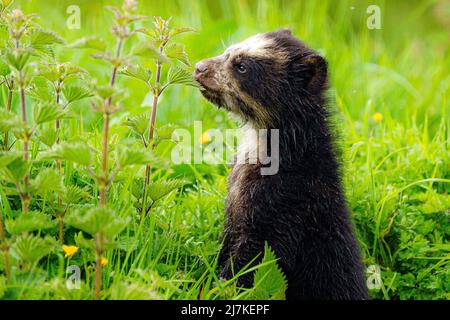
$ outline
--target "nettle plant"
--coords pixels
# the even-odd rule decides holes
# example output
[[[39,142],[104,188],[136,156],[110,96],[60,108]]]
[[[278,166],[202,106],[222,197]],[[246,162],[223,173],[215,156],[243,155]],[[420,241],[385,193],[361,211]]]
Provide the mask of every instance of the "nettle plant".
[[[63,248],[57,244],[73,243],[91,252],[84,264],[86,282],[93,283],[93,298],[102,298],[102,269],[106,262],[106,253],[118,247],[118,237],[129,224],[141,225],[155,202],[182,186],[185,182],[178,180],[151,180],[151,167],[161,162],[154,149],[160,141],[171,138],[175,127],[171,125],[154,128],[159,98],[172,85],[195,85],[187,55],[182,45],[172,41],[176,36],[194,30],[190,28],[170,28],[170,19],[155,18],[151,27],[143,27],[150,18],[135,13],[137,2],[128,0],[121,8],[107,7],[113,12],[114,24],[111,30],[116,39],[115,47],[110,49],[108,43],[97,37],[83,38],[69,45],[71,49],[86,49],[95,51],[93,58],[102,60],[110,65],[110,81],[102,86],[103,79],[95,79],[86,71],[70,62],[59,62],[55,49],[64,50],[67,46],[64,40],[56,33],[42,29],[36,21],[36,17],[12,8],[11,0],[1,0],[0,22],[1,44],[0,67],[0,80],[2,95],[0,118],[1,149],[0,156],[0,245],[5,273],[5,282],[13,285],[24,274],[46,274],[38,263],[46,256],[50,259],[58,258],[64,271]],[[128,117],[123,123],[131,129],[132,142],[110,141],[111,118],[125,111],[126,88],[120,88],[120,77],[131,77],[146,84],[153,98],[152,108],[139,115]],[[109,190],[113,187],[120,190],[124,181],[118,178],[123,170],[132,167],[143,172],[132,183],[134,210],[119,211],[116,205],[110,204]],[[88,105],[102,118],[103,124],[99,140],[93,133],[83,133],[75,138],[67,123],[75,123],[78,127],[82,126],[82,119],[78,119],[70,107],[76,102]],[[134,45],[124,53],[124,44],[128,41]],[[67,228],[78,230],[75,236],[73,232],[65,234]],[[64,252],[70,257],[78,249]]]

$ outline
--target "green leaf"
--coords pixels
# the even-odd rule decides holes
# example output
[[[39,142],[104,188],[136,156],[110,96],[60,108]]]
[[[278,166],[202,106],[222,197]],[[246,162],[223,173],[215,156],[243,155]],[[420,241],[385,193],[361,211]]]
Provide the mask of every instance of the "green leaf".
[[[128,118],[125,122],[125,124],[133,130],[140,135],[144,135],[148,128],[150,119],[148,115],[147,114],[143,114],[141,115],[135,116]]]
[[[116,160],[121,168],[131,165],[142,164],[147,164],[153,162],[154,158],[153,154],[149,151],[145,150],[140,150],[128,147],[122,146],[116,149]]]
[[[142,43],[140,43],[134,47],[132,51],[132,55],[139,56],[144,58],[151,59],[164,62],[167,62],[167,57],[166,57],[156,48],[148,44]]]
[[[74,236],[75,244],[80,248],[85,248],[90,250],[94,252],[95,250],[95,244],[93,239],[86,239],[83,234],[84,233],[80,231]]]
[[[54,249],[56,245],[55,239],[49,236],[47,236],[44,238],[30,234],[26,235],[22,235],[18,237],[13,245],[12,244],[11,250],[20,257],[21,260],[26,261],[33,263],[37,262],[45,256],[51,253]]]
[[[97,96],[104,100],[106,100],[110,98],[111,97],[117,96],[121,91],[116,88],[112,87],[108,85],[109,86],[100,86],[95,88],[95,92]]]
[[[7,231],[12,234],[18,235],[24,232],[32,232],[32,231],[48,229],[56,227],[56,221],[52,220],[50,216],[46,214],[38,212],[30,212],[27,214],[23,214],[14,219],[7,219],[5,223]]]
[[[47,168],[40,171],[36,177],[31,182],[32,192],[43,196],[49,193],[61,193],[63,189],[63,186],[61,174],[55,171],[56,170],[51,168]]]
[[[59,64],[57,67],[59,74],[63,75],[65,78],[65,82],[69,79],[75,78],[79,78],[88,73],[86,70],[69,62],[64,62],[66,63]]]
[[[80,210],[73,212],[66,216],[65,221],[66,223],[91,235],[94,236],[101,233],[109,241],[111,241],[125,228],[129,221],[129,219],[120,218],[115,211],[109,208],[93,208],[84,212]]]
[[[167,78],[167,82],[166,86],[176,84],[191,86],[198,87],[198,84],[194,79],[191,73],[185,69],[177,66],[172,66],[169,70]]]
[[[90,49],[94,49],[100,51],[105,51],[107,47],[106,43],[101,39],[97,37],[93,36],[91,37],[86,37],[79,39],[73,43],[69,45],[69,47],[74,48]]]
[[[168,140],[172,139],[173,132],[177,129],[177,128],[178,127],[172,124],[166,124],[156,129],[156,134],[159,140]]]
[[[18,71],[24,70],[23,69],[27,63],[31,55],[30,51],[28,50],[23,49],[19,48],[21,49],[15,49],[6,53],[6,60],[9,66],[13,68]]]
[[[181,34],[184,33],[196,32],[197,31],[193,28],[187,27],[181,27],[177,28],[173,28],[170,32],[170,38],[174,38],[173,37]]]
[[[63,203],[68,204],[78,204],[82,201],[90,198],[90,193],[88,192],[86,187],[82,188],[76,185],[69,185],[71,186],[66,186],[64,192],[62,196],[62,199]]]
[[[55,95],[54,88],[50,82],[48,81],[46,77],[42,76],[43,77],[35,77],[31,82],[29,90],[27,90],[27,94],[34,99],[43,102],[51,103],[55,101],[56,99]]]
[[[2,0],[3,8],[5,8],[9,6],[13,1],[14,0]]]
[[[19,158],[16,158],[12,161],[8,163],[9,164],[4,167],[0,168],[0,176],[1,176],[8,181],[17,184],[27,175],[29,168],[29,163],[25,161],[22,157],[17,157]]]
[[[11,72],[11,71],[7,63],[2,59],[0,59],[0,76],[4,77],[9,75]]]
[[[114,300],[161,300],[165,298],[158,294],[158,291],[152,289],[152,287],[134,282],[128,282],[123,281],[119,282],[114,282],[111,288],[111,299]]]
[[[52,147],[55,143],[57,139],[58,135],[57,131],[52,127],[50,127],[46,128],[40,129],[37,135],[38,139],[47,146],[50,147]]]
[[[79,141],[75,142],[63,142],[60,144],[56,145],[53,149],[42,152],[38,160],[65,160],[87,166],[91,165],[93,161],[93,155],[89,146],[87,143]]]
[[[58,68],[54,65],[42,64],[44,65],[39,65],[37,68],[37,74],[42,77],[43,77],[52,82],[56,82],[59,78],[62,75],[58,72]]]
[[[180,188],[186,184],[186,182],[182,180],[178,180],[174,179],[172,180],[161,180],[153,182],[151,182],[148,188],[147,196],[150,197],[153,202],[154,202],[162,198],[170,193],[170,192]]]
[[[151,80],[152,74],[153,73],[149,70],[144,68],[139,65],[135,66],[126,66],[122,67],[119,71],[119,74],[137,79],[143,81],[147,83]]]
[[[87,88],[82,86],[77,86],[73,85],[71,86],[65,86],[63,89],[63,94],[67,101],[67,103],[71,103],[77,101],[87,98],[92,97],[93,95],[91,91]]]
[[[21,121],[18,116],[14,113],[2,109],[0,113],[0,132],[3,132],[8,131],[13,129],[17,129],[21,127]]]
[[[10,163],[19,158],[23,155],[19,154],[21,153],[15,152],[0,151],[0,168],[7,167]]]
[[[254,278],[254,288],[252,294],[251,299],[263,300],[270,299],[280,300],[285,299],[285,293],[287,286],[287,280],[276,262],[277,258],[266,242],[264,250],[265,251],[263,260],[261,264],[262,264],[255,273]]]
[[[190,66],[190,63],[188,59],[187,53],[186,53],[183,45],[174,43],[175,44],[169,44],[165,49],[165,53],[168,58],[171,59],[177,60],[183,63],[188,66]]]
[[[34,121],[36,124],[40,124],[56,120],[58,120],[71,117],[69,113],[68,113],[60,106],[55,104],[49,103],[45,103],[40,105],[35,109],[34,114]]]
[[[32,33],[30,37],[31,45],[32,47],[48,45],[59,44],[63,44],[65,43],[63,39],[57,34],[51,31],[41,30],[43,29],[38,29]]]

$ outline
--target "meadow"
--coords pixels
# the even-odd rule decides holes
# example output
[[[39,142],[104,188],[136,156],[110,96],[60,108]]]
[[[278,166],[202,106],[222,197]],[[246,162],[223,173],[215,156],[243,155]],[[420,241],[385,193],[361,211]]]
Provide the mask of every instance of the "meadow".
[[[444,0],[408,1],[362,1],[204,0],[140,1],[134,9],[131,2],[98,0],[16,1],[0,0],[3,4],[0,21],[0,229],[0,299],[283,299],[286,284],[269,249],[258,268],[254,288],[245,290],[218,278],[217,257],[220,249],[229,166],[225,164],[173,164],[170,153],[178,143],[172,134],[177,127],[192,131],[192,147],[202,150],[209,144],[208,130],[240,127],[232,117],[205,101],[189,76],[196,61],[222,53],[226,47],[256,33],[286,28],[328,59],[330,74],[330,107],[340,152],[345,190],[364,261],[371,296],[376,299],[450,299],[450,3]],[[367,24],[369,4],[380,8],[381,29],[370,29]],[[201,121],[203,134],[194,133],[194,121]],[[154,126],[150,115],[158,103]],[[79,27],[75,18],[79,9]],[[105,7],[116,6],[119,12]]]

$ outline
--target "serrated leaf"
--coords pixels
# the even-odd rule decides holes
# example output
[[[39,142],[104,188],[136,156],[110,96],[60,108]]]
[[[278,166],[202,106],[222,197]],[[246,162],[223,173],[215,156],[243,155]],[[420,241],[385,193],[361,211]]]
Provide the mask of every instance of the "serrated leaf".
[[[128,147],[120,147],[116,149],[116,160],[120,167],[125,167],[131,165],[142,164],[146,164],[151,163],[154,158],[153,154],[149,151],[145,150],[140,150]]]
[[[182,68],[177,66],[172,66],[169,70],[167,78],[167,82],[166,86],[169,85],[177,84],[191,86],[198,87],[197,83],[194,79],[191,73],[185,69]]]
[[[95,92],[97,95],[99,97],[104,100],[105,100],[115,95],[116,95],[118,90],[110,86],[100,86],[95,88]]]
[[[30,47],[30,49],[34,55],[42,57],[44,59],[48,59],[49,56],[51,59],[55,59],[55,52],[52,46],[48,45],[36,45],[32,47]]]
[[[188,66],[190,66],[190,63],[188,59],[187,53],[186,53],[183,45],[175,43],[171,44],[169,44],[165,49],[165,53],[168,58],[171,59],[177,60],[183,63]]]
[[[13,129],[17,129],[21,127],[21,121],[19,117],[15,114],[6,110],[2,109],[0,113],[0,132],[3,132],[8,131]]]
[[[43,64],[45,65],[39,65],[37,69],[37,74],[42,77],[43,77],[52,82],[54,82],[58,80],[61,75],[60,74],[57,67],[53,65]]]
[[[170,193],[170,192],[175,190],[185,185],[187,183],[186,182],[182,180],[178,180],[174,179],[175,180],[161,180],[153,182],[151,182],[148,188],[147,195],[154,202],[162,198]]]
[[[55,143],[57,139],[58,135],[57,131],[52,127],[47,127],[49,128],[40,129],[37,136],[39,140],[47,146],[50,147],[52,147]]]
[[[39,46],[58,44],[64,44],[65,42],[59,35],[51,31],[44,30],[42,29],[38,29],[32,33],[30,37],[31,45],[32,47]]]
[[[171,38],[175,36],[179,35],[183,33],[195,32],[197,31],[193,28],[187,27],[180,27],[176,28],[173,28],[170,32],[170,38]]]
[[[81,142],[63,142],[60,144],[56,145],[53,149],[42,152],[38,160],[65,160],[87,166],[91,165],[93,161],[93,157],[92,152],[88,144]]]
[[[55,221],[51,219],[51,216],[38,212],[30,212],[27,214],[20,215],[14,219],[7,219],[5,223],[7,231],[12,234],[18,235],[24,232],[30,232],[38,230],[43,230],[52,228],[56,225]]]
[[[156,129],[156,131],[157,137],[161,140],[168,140],[172,139],[173,132],[177,129],[177,126],[176,126],[172,124],[166,124]]]
[[[95,244],[93,239],[86,239],[83,234],[83,232],[79,231],[74,237],[75,243],[78,247],[90,249],[90,250],[95,251]]]
[[[66,99],[67,103],[71,103],[77,101],[87,98],[91,97],[93,96],[92,92],[87,88],[82,86],[71,85],[73,86],[66,86],[63,88],[63,92],[64,96]]]
[[[13,68],[18,71],[24,70],[23,69],[29,60],[31,56],[31,54],[29,50],[21,49],[15,49],[6,53],[6,60],[9,66]]]
[[[91,194],[87,191],[86,187],[82,188],[76,185],[69,185],[71,186],[66,186],[64,192],[62,196],[62,201],[66,204],[77,204],[81,202],[83,200],[89,199]]]
[[[125,125],[126,125],[132,129],[137,133],[140,135],[144,135],[148,128],[150,119],[148,115],[144,114],[136,116],[134,116],[129,118],[125,121]]]
[[[56,120],[65,119],[63,118],[68,118],[71,116],[60,106],[55,104],[49,103],[45,103],[40,105],[35,109],[34,114],[34,121],[36,124],[40,124]]]
[[[22,157],[17,157],[19,158],[16,158],[5,166],[1,168],[0,169],[0,177],[2,177],[8,181],[17,184],[27,175],[29,168],[29,163],[25,161]]]
[[[47,168],[40,171],[36,177],[31,181],[31,187],[33,192],[43,196],[49,193],[54,193],[52,192],[61,193],[63,189],[62,176],[56,172],[55,169]]]
[[[148,44],[142,43],[140,43],[134,47],[132,51],[132,55],[139,56],[144,58],[158,60],[158,61],[167,62],[167,57],[162,54],[161,53],[158,49]]]
[[[94,236],[100,233],[108,240],[111,241],[125,228],[129,221],[130,220],[119,217],[115,211],[109,208],[93,208],[84,212],[79,210],[71,213],[64,219],[66,223],[91,235]]]
[[[145,69],[139,65],[136,66],[126,66],[122,67],[119,71],[119,74],[141,80],[147,83],[151,80],[152,74],[151,70]]]
[[[21,153],[15,152],[0,151],[0,168],[8,166],[10,163],[19,158],[23,155],[19,154]]]
[[[58,66],[59,73],[63,75],[67,78],[69,76],[77,74],[87,74],[87,71],[80,67],[72,64],[72,63],[67,62],[59,65]]]
[[[264,257],[262,263],[263,265],[258,268],[254,275],[254,287],[251,298],[261,300],[271,299],[280,300],[285,299],[285,292],[287,288],[287,280],[276,262],[277,258],[266,242],[264,250]]]
[[[26,235],[22,235],[18,237],[10,249],[19,256],[21,260],[26,261],[33,263],[37,262],[45,256],[51,253],[55,247],[56,242],[54,238],[47,236],[44,238],[30,234]]]
[[[45,78],[43,77],[35,77],[32,81],[30,87],[27,91],[28,96],[29,96],[38,101],[50,103],[56,100],[54,93],[54,89],[50,82]]]
[[[106,43],[101,39],[97,37],[93,36],[91,37],[86,37],[79,39],[73,43],[69,45],[69,47],[76,48],[89,49],[93,49],[101,51],[105,51],[107,47]]]

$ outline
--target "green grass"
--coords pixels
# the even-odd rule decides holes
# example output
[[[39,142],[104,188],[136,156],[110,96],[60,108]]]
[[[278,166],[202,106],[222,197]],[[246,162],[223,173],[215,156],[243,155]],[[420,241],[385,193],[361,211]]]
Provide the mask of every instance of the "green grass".
[[[438,10],[450,10],[446,1],[227,1],[175,1],[140,1],[139,12],[149,16],[173,17],[173,25],[194,27],[198,32],[180,38],[192,62],[221,53],[227,46],[255,33],[290,27],[296,35],[325,56],[329,62],[331,88],[329,94],[342,151],[343,174],[346,193],[366,266],[380,266],[382,287],[371,291],[371,297],[383,299],[450,299],[450,73],[450,26],[439,17]],[[131,217],[131,222],[119,236],[119,247],[106,252],[107,263],[103,274],[104,298],[192,299],[245,298],[251,297],[252,291],[238,291],[231,282],[218,282],[216,263],[224,217],[228,169],[226,165],[171,165],[169,154],[171,143],[157,147],[163,161],[152,171],[152,181],[180,177],[189,183],[179,191],[174,191],[156,203],[147,218],[139,222],[131,189],[135,180],[143,177],[144,166],[136,166],[118,175],[108,194],[108,203],[122,218]],[[90,249],[82,247],[68,262],[58,244],[54,250],[30,270],[24,270],[13,255],[14,280],[6,285],[4,275],[4,258],[0,253],[0,297],[7,299],[92,298],[95,257]],[[114,43],[109,31],[113,16],[103,7],[120,1],[63,0],[57,3],[26,1],[15,3],[27,13],[37,13],[43,26],[57,32],[70,43],[82,36],[97,34]],[[201,120],[205,131],[212,128],[226,129],[238,126],[227,114],[206,103],[196,89],[188,87],[173,87],[168,90],[160,101],[157,118],[157,127],[169,122],[190,130],[194,121]],[[142,111],[141,106],[150,109],[146,86],[135,80],[120,77],[117,84],[126,91],[123,109],[113,119],[111,125],[111,148],[119,141],[131,142],[130,130],[122,124],[124,119]],[[64,120],[62,140],[83,136],[95,149],[101,146],[102,118],[85,102],[78,102],[71,108],[81,119]],[[63,48],[56,50],[60,61],[70,61],[86,69],[104,85],[108,82],[110,68],[106,63],[92,59],[86,51]],[[87,187],[92,197],[84,203],[94,203],[97,191],[95,181],[80,167],[67,162],[64,167],[64,182]],[[7,196],[6,184],[0,184],[0,209],[5,219],[19,215],[20,203],[18,197]],[[65,269],[68,264],[81,266],[83,282],[80,290],[68,290],[65,285]],[[369,30],[366,26],[366,8],[371,3],[381,7],[382,30]],[[81,9],[81,30],[70,30],[65,27],[66,7],[76,3]],[[79,230],[66,225],[65,243],[75,245]],[[36,211],[47,212],[46,202],[36,201],[31,205]],[[32,142],[32,157],[42,146],[37,142]],[[377,111],[384,116],[379,123],[371,118]],[[54,228],[41,233],[56,237],[58,231]],[[14,96],[13,110],[19,111],[19,100]],[[1,105],[5,106],[6,90],[3,86]],[[35,176],[41,168],[39,164],[32,170]],[[130,50],[133,40],[124,47]]]

